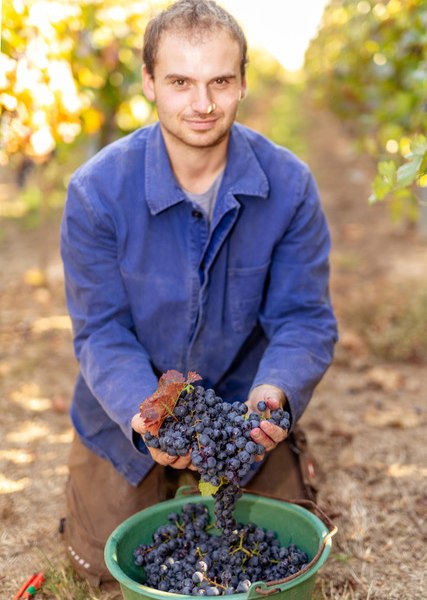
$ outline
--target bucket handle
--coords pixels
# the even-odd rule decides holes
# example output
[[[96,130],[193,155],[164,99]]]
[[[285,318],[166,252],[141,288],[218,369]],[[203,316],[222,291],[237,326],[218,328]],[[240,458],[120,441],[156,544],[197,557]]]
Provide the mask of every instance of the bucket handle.
[[[198,487],[193,485],[182,485],[176,490],[174,498],[180,498],[184,497],[188,495],[196,495],[196,494],[200,495],[200,491]]]
[[[329,531],[322,540],[317,552],[311,561],[305,567],[294,574],[282,579],[268,582],[261,582],[253,588],[251,587],[248,593],[248,599],[257,597],[250,593],[254,588],[254,592],[260,596],[269,596],[281,591],[279,587],[274,587],[291,581],[311,569],[319,560],[325,547],[337,532],[338,528],[325,513],[315,502],[305,499],[294,499],[288,500],[271,495],[243,488],[242,491],[250,494],[298,505],[308,509],[317,514],[327,527]],[[197,487],[191,486],[181,486],[176,493],[176,497],[180,497],[196,493],[200,493]]]
[[[286,502],[306,508],[317,514],[327,527],[329,531],[322,540],[317,552],[311,561],[305,567],[294,574],[282,579],[268,582],[262,582],[254,587],[254,591],[261,596],[269,596],[281,591],[280,588],[272,586],[281,585],[293,580],[309,570],[319,561],[325,547],[337,532],[338,528],[318,505],[313,501],[305,499],[293,499],[287,500],[272,495],[250,490],[242,489],[243,492],[247,492],[251,494]],[[251,598],[250,591],[247,598]]]

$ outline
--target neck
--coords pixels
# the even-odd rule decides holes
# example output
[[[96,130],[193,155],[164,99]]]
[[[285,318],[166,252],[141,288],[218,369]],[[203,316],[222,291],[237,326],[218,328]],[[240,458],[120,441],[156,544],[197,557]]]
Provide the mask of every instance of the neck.
[[[223,139],[216,145],[209,147],[198,147],[185,145],[175,141],[163,131],[166,148],[170,159],[173,171],[180,185],[186,190],[195,194],[202,193],[208,190],[218,175],[224,170],[226,162],[229,135]]]

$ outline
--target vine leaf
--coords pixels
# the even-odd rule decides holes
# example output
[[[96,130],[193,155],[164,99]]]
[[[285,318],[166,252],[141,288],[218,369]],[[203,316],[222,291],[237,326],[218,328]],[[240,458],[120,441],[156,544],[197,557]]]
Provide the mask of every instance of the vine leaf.
[[[198,487],[200,492],[202,496],[211,496],[215,494],[218,490],[221,485],[216,486],[208,482],[205,482],[199,481]]]
[[[140,414],[144,423],[145,429],[153,435],[157,435],[163,421],[166,417],[172,413],[176,403],[182,391],[188,386],[198,380],[203,379],[200,375],[193,371],[189,371],[186,379],[183,374],[175,370],[169,370],[163,373],[159,380],[157,390],[140,404]]]
[[[202,496],[213,496],[219,489],[222,486],[229,483],[228,479],[224,477],[222,477],[221,476],[219,485],[217,486],[209,482],[204,482],[200,480],[198,484],[198,487],[200,492]]]

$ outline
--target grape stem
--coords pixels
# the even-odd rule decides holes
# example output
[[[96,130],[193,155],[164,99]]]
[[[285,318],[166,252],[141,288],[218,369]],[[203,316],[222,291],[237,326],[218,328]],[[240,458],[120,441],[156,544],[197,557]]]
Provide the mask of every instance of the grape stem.
[[[178,418],[174,415],[173,411],[175,406],[171,409],[167,404],[162,402],[161,404],[163,407],[168,416],[172,416],[176,422],[178,422]],[[176,405],[176,402],[175,403]]]
[[[222,588],[224,591],[226,588],[226,587],[215,580],[212,580],[209,578],[203,573],[202,573],[204,580],[208,582],[211,585]]]
[[[234,549],[230,551],[231,554],[235,554],[236,552],[241,551],[247,555],[252,557],[253,553],[251,551],[246,549],[243,545],[243,541],[245,533],[246,532],[242,532],[239,537],[239,543]]]

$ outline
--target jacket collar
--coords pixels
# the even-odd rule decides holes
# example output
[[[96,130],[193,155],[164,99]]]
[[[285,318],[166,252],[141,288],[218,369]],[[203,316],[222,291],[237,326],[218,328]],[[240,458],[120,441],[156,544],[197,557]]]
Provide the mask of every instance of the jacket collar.
[[[151,126],[148,136],[145,163],[145,184],[146,200],[152,214],[157,214],[170,207],[186,199],[185,195],[174,176],[159,123]],[[234,124],[231,131],[226,168],[221,188],[226,192],[236,195],[254,196],[263,198],[267,197],[269,190],[268,180],[247,138],[244,127],[238,124]]]

